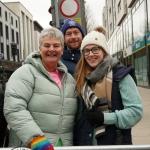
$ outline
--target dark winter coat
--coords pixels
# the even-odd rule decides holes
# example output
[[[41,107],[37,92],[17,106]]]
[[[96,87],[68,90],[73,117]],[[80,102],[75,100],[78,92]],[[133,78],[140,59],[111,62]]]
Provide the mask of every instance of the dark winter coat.
[[[79,118],[77,122],[76,123],[74,133],[74,145],[79,146],[88,145],[92,145],[92,139],[94,127],[87,121],[86,114],[87,110],[83,100],[80,100],[79,107],[81,108],[79,111]],[[119,81],[123,78],[128,74],[131,74],[132,77],[133,69],[132,67],[122,67],[120,68],[114,68],[113,71],[113,75],[112,94],[111,98],[112,102],[112,111],[115,112],[115,110],[122,110],[124,106],[123,107],[122,99],[120,94],[119,85]],[[98,145],[114,145],[114,141],[116,137],[116,131],[118,128],[114,125],[107,125],[106,128],[106,133],[100,137],[98,139]],[[128,129],[123,129],[121,130],[124,142],[124,144],[132,144],[131,130],[130,128]]]
[[[73,76],[75,72],[76,65],[78,62],[81,56],[81,54],[80,50],[71,50],[65,49],[61,58],[62,63],[67,67],[69,73]]]

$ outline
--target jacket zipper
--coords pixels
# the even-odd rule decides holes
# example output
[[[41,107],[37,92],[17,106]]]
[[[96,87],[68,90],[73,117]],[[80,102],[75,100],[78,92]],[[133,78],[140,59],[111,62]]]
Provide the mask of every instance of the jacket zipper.
[[[62,122],[63,122],[63,115],[64,115],[64,94],[63,94],[64,93],[65,84],[66,84],[66,78],[65,78],[65,75],[62,77],[62,83],[65,83],[65,84],[62,84],[62,91],[60,89],[61,97],[62,97],[61,120],[60,120],[60,125],[59,125],[59,134],[58,134],[58,137],[56,141],[56,146],[59,140],[61,140],[61,132],[62,132]],[[63,92],[62,92],[63,91]]]

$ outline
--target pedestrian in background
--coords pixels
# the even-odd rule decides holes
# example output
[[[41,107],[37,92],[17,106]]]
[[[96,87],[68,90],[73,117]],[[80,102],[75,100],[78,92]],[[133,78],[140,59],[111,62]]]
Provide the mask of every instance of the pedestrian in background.
[[[64,42],[64,38],[62,32],[55,28],[49,28],[43,30],[39,38],[39,51],[34,51],[26,58],[25,63],[12,74],[7,84],[5,94],[4,107],[4,111],[5,117],[10,127],[9,143],[9,147],[29,147],[34,150],[53,150],[53,146],[69,146],[73,145],[73,128],[74,118],[76,113],[77,107],[77,103],[75,85],[75,81],[73,77],[67,72],[67,69],[63,63],[59,61],[63,53]]]
[[[92,138],[96,137],[97,145],[112,145],[116,144],[123,145],[128,145],[132,144],[131,128],[135,125],[141,120],[143,112],[143,107],[139,93],[137,88],[130,74],[134,67],[125,67],[116,59],[111,57],[108,50],[106,38],[106,30],[102,27],[98,27],[92,31],[84,37],[81,45],[81,49],[83,54],[77,65],[77,72],[75,76],[78,95],[82,98],[81,105],[82,112],[81,116],[79,120],[76,124],[75,131],[75,145],[92,145]]]
[[[61,30],[64,35],[65,47],[64,52],[61,58],[61,61],[65,64],[68,69],[68,72],[72,75],[74,75],[75,71],[76,65],[78,62],[81,56],[80,48],[82,40],[84,36],[84,31],[81,25],[75,21],[70,19],[67,19],[61,29]]]
[[[3,147],[5,142],[5,140],[7,129],[7,123],[3,113],[4,98],[4,92],[1,86],[0,88],[0,147]]]

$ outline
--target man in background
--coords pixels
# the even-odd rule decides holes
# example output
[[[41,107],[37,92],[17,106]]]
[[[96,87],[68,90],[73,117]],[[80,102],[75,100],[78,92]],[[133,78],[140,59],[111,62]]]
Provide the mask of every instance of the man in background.
[[[81,56],[80,48],[82,40],[84,36],[84,31],[81,25],[75,21],[70,19],[67,19],[61,29],[61,30],[64,35],[65,44],[65,48],[63,54],[61,58],[61,60],[65,65],[68,69],[68,72],[73,76],[75,72],[75,69],[76,65],[78,62]]]

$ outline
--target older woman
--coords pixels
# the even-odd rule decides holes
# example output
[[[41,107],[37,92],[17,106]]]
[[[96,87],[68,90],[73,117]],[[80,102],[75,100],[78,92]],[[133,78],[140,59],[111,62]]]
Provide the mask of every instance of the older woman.
[[[14,72],[10,78],[7,84],[5,95],[4,110],[5,117],[10,127],[10,140],[9,146],[12,147],[29,147],[35,150],[52,150],[54,146],[71,146],[73,143],[73,128],[74,118],[76,113],[77,107],[77,103],[75,86],[75,82],[72,76],[67,72],[67,68],[59,61],[62,54],[63,54],[64,40],[62,33],[58,29],[54,28],[49,28],[42,31],[39,40],[39,51],[35,51],[30,54],[25,60],[25,64]]]
[[[92,138],[96,137],[98,146],[99,145],[128,144],[132,144],[131,128],[139,122],[142,117],[143,112],[143,108],[140,96],[136,86],[131,76],[133,72],[133,67],[125,67],[116,59],[111,57],[108,50],[106,38],[105,36],[106,32],[103,27],[98,27],[93,31],[92,31],[84,37],[81,45],[81,49],[83,54],[77,66],[76,82],[78,94],[83,100],[82,103],[82,113],[80,118],[78,122],[76,122],[75,133],[75,145],[92,145]],[[95,126],[95,133],[93,132],[94,128]]]

